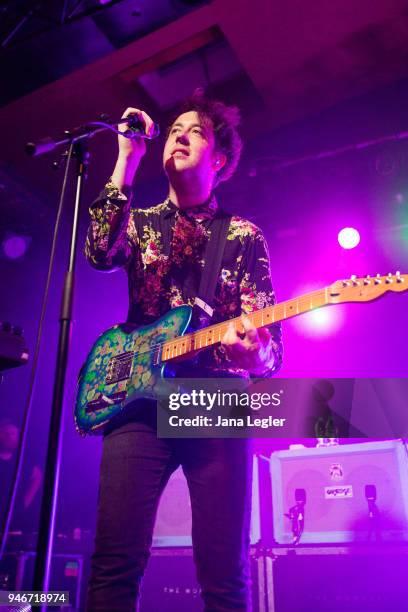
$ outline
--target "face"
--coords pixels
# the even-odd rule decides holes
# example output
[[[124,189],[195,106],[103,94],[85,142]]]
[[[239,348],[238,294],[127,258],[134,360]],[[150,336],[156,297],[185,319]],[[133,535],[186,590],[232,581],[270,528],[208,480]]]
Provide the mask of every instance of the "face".
[[[196,111],[190,111],[179,116],[172,125],[163,151],[163,165],[170,182],[180,179],[198,181],[203,183],[212,182],[216,173],[221,168],[222,157],[215,149],[215,143],[212,125],[206,122],[202,123]]]
[[[18,444],[18,431],[17,427],[11,424],[7,424],[0,427],[0,450],[4,452],[12,452],[17,448]]]

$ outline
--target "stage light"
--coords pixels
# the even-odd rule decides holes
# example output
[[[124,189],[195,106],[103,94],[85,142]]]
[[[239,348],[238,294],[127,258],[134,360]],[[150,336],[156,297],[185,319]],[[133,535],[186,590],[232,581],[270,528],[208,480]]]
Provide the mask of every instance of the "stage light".
[[[5,255],[8,259],[18,259],[22,257],[26,252],[29,246],[30,238],[26,236],[16,235],[10,235],[6,238],[5,238],[2,244],[2,248]]]
[[[338,332],[343,323],[344,315],[342,307],[339,305],[335,307],[325,307],[310,311],[294,319],[294,323],[302,335],[315,338],[320,337],[326,337]]]
[[[346,227],[341,230],[338,235],[338,241],[341,247],[345,249],[353,249],[359,244],[360,240],[360,235],[358,231],[354,228],[350,227]]]

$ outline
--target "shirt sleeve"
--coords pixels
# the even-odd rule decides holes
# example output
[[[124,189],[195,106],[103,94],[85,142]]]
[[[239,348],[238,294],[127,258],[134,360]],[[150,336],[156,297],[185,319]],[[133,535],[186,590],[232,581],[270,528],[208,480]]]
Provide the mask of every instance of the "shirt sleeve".
[[[240,291],[241,309],[242,313],[248,314],[272,305],[276,303],[275,295],[272,284],[270,269],[270,261],[268,247],[262,232],[259,229],[248,238],[248,245],[243,257],[242,268],[242,273],[240,283]],[[263,377],[271,377],[279,370],[282,364],[283,354],[282,331],[280,322],[271,324],[268,328],[271,334],[271,346],[274,358],[273,365],[264,372]]]
[[[136,232],[132,230],[132,225],[130,201],[110,180],[98,197],[92,204],[89,210],[91,218],[85,245],[85,256],[92,266],[100,270],[112,271],[126,265],[131,257],[133,248],[136,242]]]

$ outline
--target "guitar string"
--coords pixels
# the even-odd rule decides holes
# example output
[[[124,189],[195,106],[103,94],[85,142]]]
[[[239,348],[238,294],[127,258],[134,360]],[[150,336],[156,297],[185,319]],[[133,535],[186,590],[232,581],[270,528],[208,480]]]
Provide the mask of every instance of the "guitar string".
[[[163,342],[157,342],[156,344],[152,344],[150,348],[146,351],[129,351],[133,357],[136,355],[144,355],[148,353],[153,353],[158,347],[162,347],[169,342],[176,342],[183,338],[187,338],[195,333],[204,333],[205,328],[200,329],[195,332],[190,332],[185,336],[179,336],[178,338],[166,340]],[[323,289],[319,289],[293,299],[291,300],[287,300],[287,303],[294,301],[296,301],[301,305],[310,300],[310,298],[317,297],[325,294],[329,287],[324,287]],[[241,317],[235,317],[225,321],[221,321],[210,326],[213,329],[234,321],[238,321]],[[256,310],[247,314],[247,316],[255,315],[261,312],[267,308],[284,306],[285,302],[279,302],[276,304],[272,304],[272,305],[260,310]],[[274,322],[261,326],[264,327],[268,327],[268,325],[273,325],[273,323],[278,323],[279,321],[273,321]],[[360,282],[365,279],[359,278],[355,279]],[[327,303],[322,305],[325,306],[330,305]],[[200,349],[208,347],[200,347]],[[402,277],[407,276],[403,274]],[[318,306],[320,309],[322,306]],[[284,317],[281,321],[287,317]]]
[[[187,338],[195,333],[205,333],[205,328],[200,329],[195,332],[190,332],[185,336],[181,336],[177,338],[168,340],[151,345],[150,349],[143,351],[128,351],[132,354],[132,358],[136,355],[142,355],[154,352],[158,347],[162,347],[169,342],[176,342],[181,340],[181,338]],[[306,303],[312,297],[318,297],[326,293],[326,287],[325,289],[321,289],[299,297],[296,301],[300,304]],[[231,322],[240,320],[240,317],[234,317],[234,318],[208,326],[214,329]],[[248,314],[247,316],[255,315],[267,309],[262,309]],[[286,303],[284,302],[272,305],[272,307],[281,307]],[[274,324],[272,323],[264,325],[264,327]],[[200,349],[208,347],[200,347]],[[288,300],[289,302],[294,300]]]
[[[149,350],[137,352],[138,351],[133,351],[133,356],[137,355],[141,355],[154,352],[157,347],[161,347],[168,343],[180,341],[183,338],[187,338],[196,333],[205,333],[205,328],[200,329],[195,332],[189,332],[186,336],[182,336],[174,339],[170,339],[159,343],[153,344]],[[300,306],[310,301],[310,298],[320,297],[328,291],[329,287],[325,287],[325,288],[317,290],[290,300],[285,301],[288,305],[290,302],[297,301]],[[215,329],[228,323],[235,321],[239,321],[240,317],[234,317],[234,318],[214,324],[208,327]],[[285,302],[281,302],[248,314],[246,315],[249,316],[258,314],[267,308],[274,307],[285,307]],[[284,318],[262,326],[265,327],[288,317],[282,317]],[[355,279],[360,282],[364,281],[364,277]],[[323,305],[316,307],[319,308],[331,304],[329,303],[324,303]],[[207,347],[200,347],[200,350]]]
[[[205,333],[205,328],[200,329],[195,332],[190,332],[185,336],[181,336],[177,338],[168,340],[154,344],[146,351],[128,351],[132,354],[132,358],[137,355],[142,355],[152,353],[159,347],[161,347],[170,342],[179,342],[183,338],[187,339],[188,337],[198,333]],[[300,306],[306,303],[311,299],[325,295],[329,287],[325,287],[325,288],[317,290],[290,300],[286,300],[286,305],[296,300]],[[231,322],[240,320],[240,317],[234,317],[234,318],[214,324],[210,326],[213,330],[219,327]],[[274,307],[281,307],[285,308],[285,302],[281,302],[251,313],[246,314],[249,316],[258,314],[267,308]],[[285,316],[284,318],[262,326],[265,327],[286,318]],[[206,348],[206,346],[195,349],[198,350]],[[330,304],[328,303],[324,303],[321,307]],[[355,279],[360,282],[365,279]],[[214,344],[221,341],[217,341],[212,344]]]

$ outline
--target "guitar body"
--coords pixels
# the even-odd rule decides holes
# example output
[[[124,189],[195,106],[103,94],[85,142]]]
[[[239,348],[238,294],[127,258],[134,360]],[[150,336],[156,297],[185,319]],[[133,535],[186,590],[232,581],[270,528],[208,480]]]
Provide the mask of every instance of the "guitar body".
[[[167,341],[184,335],[190,323],[192,312],[190,306],[184,305],[171,310],[151,325],[137,327],[130,324],[119,324],[102,333],[93,346],[79,375],[77,394],[74,415],[77,430],[82,434],[102,432],[104,425],[124,410],[127,405],[138,398],[155,398],[161,379],[166,376],[165,368],[160,359],[160,345]]]

